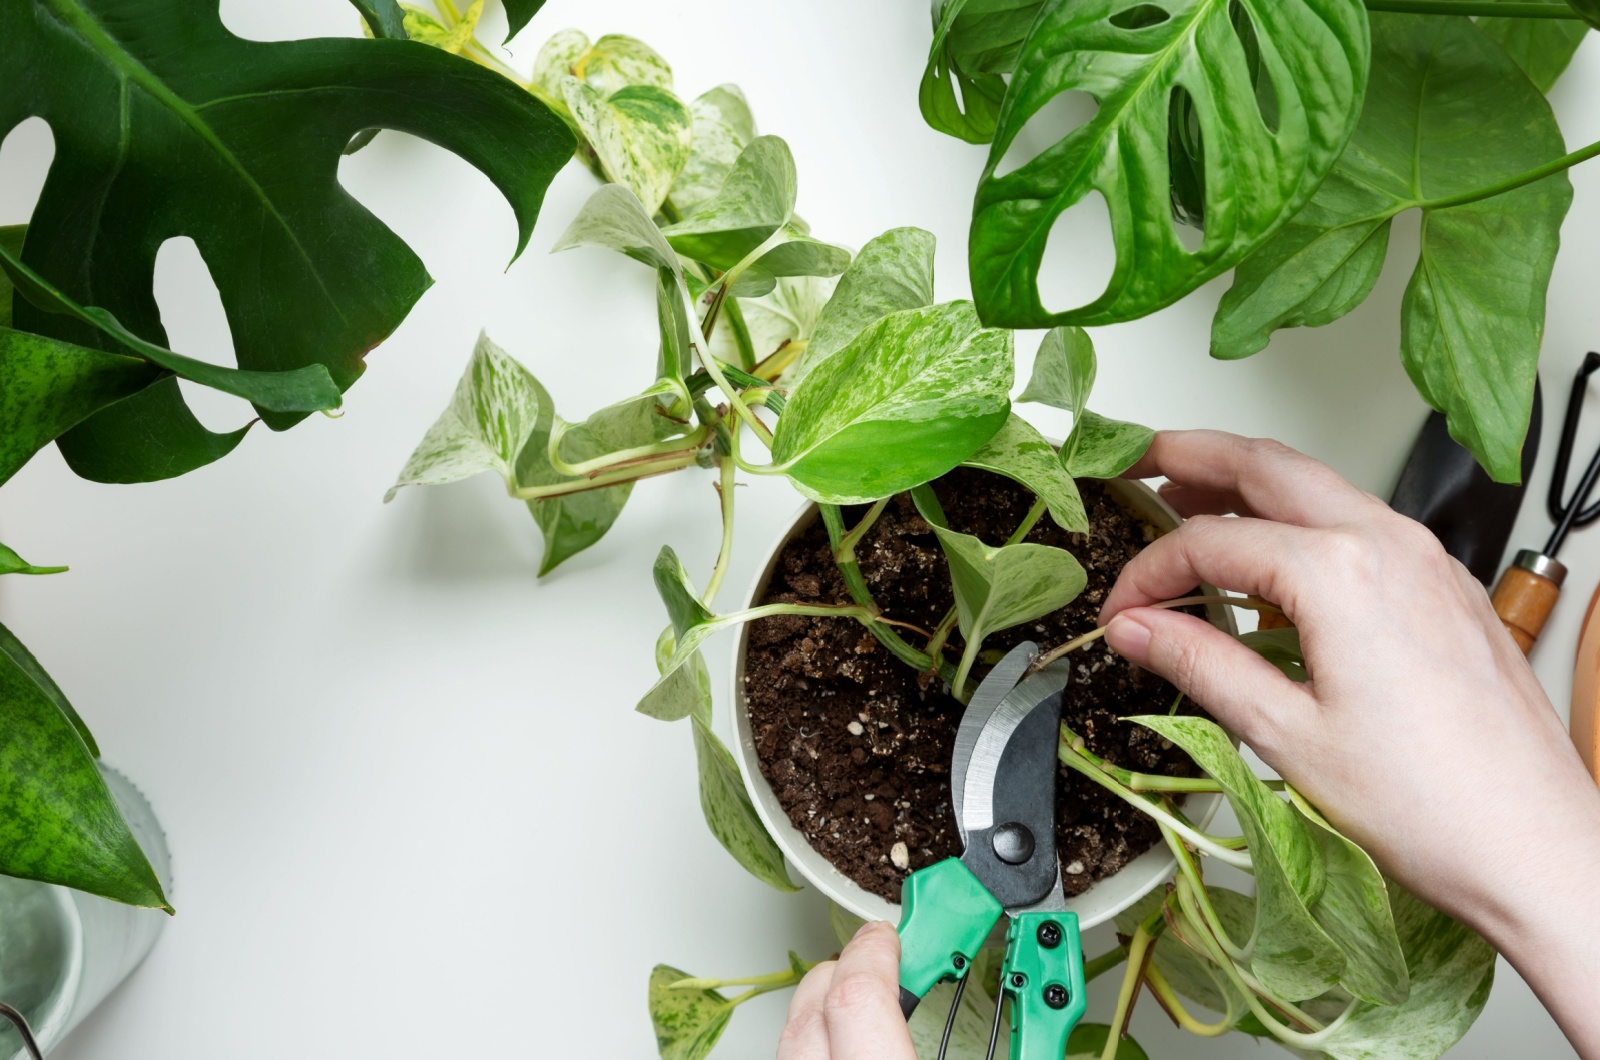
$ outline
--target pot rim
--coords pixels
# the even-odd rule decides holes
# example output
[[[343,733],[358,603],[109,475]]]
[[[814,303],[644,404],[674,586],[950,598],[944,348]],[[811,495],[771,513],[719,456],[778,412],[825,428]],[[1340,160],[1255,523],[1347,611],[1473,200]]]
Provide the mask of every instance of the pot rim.
[[[735,741],[732,749],[748,794],[760,820],[790,864],[813,887],[853,915],[870,920],[899,921],[900,906],[865,890],[817,852],[789,819],[759,767],[744,689],[749,625],[740,626],[732,663],[731,715]],[[1116,872],[1065,903],[1068,911],[1076,912],[1084,929],[1106,922],[1171,878],[1177,867],[1170,850],[1158,843]],[[1103,482],[1116,500],[1165,534],[1182,522],[1181,518],[1152,488],[1137,480],[1111,479]],[[745,607],[751,607],[766,591],[782,550],[821,516],[817,504],[805,501],[776,540],[743,598]],[[1189,795],[1186,809],[1198,828],[1205,829],[1223,802],[1220,794]],[[1207,605],[1207,620],[1232,635],[1237,632],[1231,609],[1224,604]],[[1202,586],[1203,593],[1215,594],[1213,587]]]

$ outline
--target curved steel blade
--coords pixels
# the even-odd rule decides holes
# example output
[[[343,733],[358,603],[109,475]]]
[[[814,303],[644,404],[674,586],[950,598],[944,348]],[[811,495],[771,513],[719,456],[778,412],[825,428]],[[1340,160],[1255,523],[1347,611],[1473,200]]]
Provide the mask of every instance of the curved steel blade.
[[[993,826],[993,793],[1001,759],[1014,733],[1035,707],[1066,687],[1070,672],[1070,662],[1062,658],[1039,672],[1027,676],[1004,697],[981,727],[967,760],[961,807],[965,817],[962,824],[967,833]]]
[[[966,709],[959,726],[951,763],[951,791],[956,823],[964,846],[967,839],[967,830],[964,820],[964,795],[968,766],[980,734],[995,710],[1022,678],[1038,653],[1037,643],[1025,641],[1014,648],[993,667],[975,692]]]

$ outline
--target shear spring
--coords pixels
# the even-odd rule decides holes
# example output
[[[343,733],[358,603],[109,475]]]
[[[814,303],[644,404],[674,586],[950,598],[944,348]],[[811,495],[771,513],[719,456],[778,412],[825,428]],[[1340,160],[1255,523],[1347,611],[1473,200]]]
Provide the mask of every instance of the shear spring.
[[[42,1052],[26,1019],[20,1011],[7,1004],[0,1002],[0,1014],[16,1028],[32,1060],[44,1060]]]
[[[1556,526],[1544,550],[1545,555],[1554,557],[1571,530],[1589,525],[1600,518],[1600,502],[1583,507],[1600,476],[1600,451],[1596,452],[1580,479],[1570,501],[1563,498],[1589,377],[1600,368],[1600,352],[1590,351],[1586,356],[1576,375],[1569,399],[1555,460],[1547,504],[1549,514]]]

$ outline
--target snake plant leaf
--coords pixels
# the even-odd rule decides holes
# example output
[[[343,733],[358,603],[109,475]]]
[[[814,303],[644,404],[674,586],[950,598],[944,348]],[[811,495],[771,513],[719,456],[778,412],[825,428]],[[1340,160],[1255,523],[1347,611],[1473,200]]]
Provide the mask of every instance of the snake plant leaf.
[[[628,85],[608,94],[570,76],[561,82],[562,99],[592,155],[592,166],[602,179],[627,185],[652,214],[659,210],[690,154],[692,131],[690,112],[670,90],[652,85]]]
[[[1410,974],[1410,992],[1406,1002],[1392,1007],[1360,1002],[1348,1019],[1317,1047],[1332,1060],[1406,1060],[1443,1055],[1466,1033],[1483,1009],[1492,987],[1496,957],[1495,950],[1472,930],[1433,909],[1391,881],[1390,888],[1395,924]]]
[[[801,890],[789,878],[782,853],[765,829],[750,800],[735,761],[725,745],[712,733],[707,722],[697,713],[690,716],[698,765],[702,811],[711,833],[739,864],[758,879],[779,891],[789,893]]]
[[[1076,478],[1112,479],[1119,476],[1143,457],[1153,440],[1154,432],[1151,428],[1125,421],[1115,420],[1086,409],[1074,422],[1071,433],[1062,448],[1061,458],[1069,474]]]
[[[15,258],[20,258],[26,235],[26,225],[0,226],[0,248]],[[0,271],[0,327],[9,328],[12,323],[12,308],[13,286],[8,275]]]
[[[78,346],[38,335],[0,327],[0,485],[9,480],[38,450],[101,410],[146,389],[162,372],[143,359]]]
[[[656,965],[652,971],[649,982],[648,1003],[661,1060],[705,1060],[725,1030],[735,1008],[734,1003],[716,991],[709,989],[674,989],[675,984],[693,978],[686,973],[666,965]]]
[[[85,740],[83,726],[59,691],[10,632],[0,628],[0,800],[0,874],[70,887],[132,905],[171,910],[157,877],[126,824],[100,772],[91,743]]]
[[[543,422],[548,433],[550,400],[546,391],[529,371],[490,340],[486,333],[481,332],[470,359],[447,408],[430,428],[383,499],[388,503],[402,487],[417,485],[437,485],[461,480],[488,470],[498,472],[510,490],[517,486],[516,461],[529,439]]]
[[[1169,304],[1240,261],[1303,206],[1337,160],[1358,118],[1369,66],[1366,13],[1362,0],[1168,0],[1138,7],[1167,17],[1132,17],[1124,0],[1048,3],[1037,16],[1017,58],[975,204],[969,255],[974,298],[986,324],[1024,328],[1109,323],[1137,318]],[[1117,259],[1106,291],[1086,305],[1059,312],[1047,310],[1037,281],[1054,220],[1095,192],[1105,197]],[[1205,143],[1227,146],[1208,157],[1205,240],[1191,253],[1180,240],[1173,217],[1167,149],[1170,111],[1178,88],[1192,96]],[[1085,91],[1099,102],[1096,117],[1003,175],[999,166],[1030,119],[1063,91]],[[1275,124],[1268,125],[1229,9],[1236,2],[1248,16],[1276,93]]]
[[[723,84],[704,93],[689,105],[692,130],[691,150],[687,161],[672,185],[670,201],[679,216],[689,216],[720,190],[742,152],[757,135],[755,122],[744,94],[737,85]]]
[[[0,655],[4,665],[12,668],[22,677],[30,681],[44,697],[54,705],[78,733],[91,757],[99,758],[100,751],[96,741],[86,724],[60,689],[27,648],[4,626],[0,624]]]
[[[696,652],[686,664],[673,671],[671,675],[650,690],[636,707],[638,712],[662,721],[677,721],[692,715],[704,718],[709,725],[712,707],[712,698],[709,673],[702,653]],[[658,638],[655,651],[658,672],[666,671],[675,652],[676,638],[674,628],[669,624]]]
[[[1076,598],[1086,585],[1087,575],[1079,562],[1066,550],[1039,544],[1023,543],[990,547],[978,538],[947,528],[929,519],[948,561],[961,632],[968,644],[979,643],[990,634],[1027,622],[1059,609]]]
[[[1565,147],[1549,105],[1512,60],[1467,19],[1383,14],[1372,16],[1373,75],[1362,120],[1349,149],[1305,210],[1241,265],[1216,314],[1212,337],[1212,355],[1232,359],[1260,350],[1277,327],[1322,325],[1348,312],[1370,292],[1383,263],[1391,218],[1408,209],[1422,208],[1421,251],[1402,305],[1401,356],[1424,401],[1448,414],[1450,431],[1498,481],[1517,482],[1542,337],[1547,289],[1572,189],[1565,172],[1502,194],[1454,206],[1432,205],[1491,186],[1561,155]],[[1484,246],[1514,246],[1516,256],[1483,254]]]
[[[1203,770],[1218,781],[1240,821],[1251,854],[1257,889],[1256,914],[1250,967],[1261,983],[1286,1000],[1297,1001],[1318,996],[1339,982],[1347,962],[1342,952],[1321,928],[1311,912],[1327,886],[1327,870],[1318,842],[1303,818],[1255,776],[1224,732],[1216,723],[1197,717],[1142,716],[1130,719],[1180,746]]]
[[[1103,1055],[1113,1030],[1108,1024],[1080,1023],[1073,1030],[1069,1038],[1064,1060],[1096,1060]],[[1120,1060],[1149,1060],[1148,1054],[1132,1036],[1124,1035],[1117,1044],[1115,1056]],[[986,1039],[983,1047],[987,1049]]]
[[[20,295],[41,312],[71,317],[101,332],[131,352],[177,376],[249,400],[259,409],[280,412],[305,412],[337,408],[341,402],[340,392],[324,364],[314,364],[293,370],[273,371],[248,371],[225,368],[178,354],[138,337],[105,309],[81,306],[25,264],[7,248],[0,245],[0,266],[14,287],[14,295]]]
[[[403,4],[405,38],[457,55],[472,41],[482,13],[483,0],[474,0],[453,24],[448,24],[432,11],[410,4]]]
[[[775,432],[772,453],[775,466],[786,474],[801,493],[824,504],[871,502],[935,479],[971,456],[1000,429],[1009,413],[1008,393],[1012,382],[1012,333],[980,326],[971,303],[955,302],[894,313],[868,326],[841,349],[813,368],[792,391]]]
[[[405,12],[395,0],[350,0],[361,16],[365,27],[369,34],[380,38],[402,40],[408,39],[405,24]]]
[[[65,566],[39,566],[28,563],[14,550],[0,542],[0,575],[10,574],[45,575],[66,572],[69,568]]]
[[[459,155],[486,175],[510,201],[525,246],[549,183],[571,152],[572,139],[561,120],[513,82],[468,61],[405,41],[361,38],[257,42],[236,37],[224,27],[216,2],[101,0],[17,1],[0,7],[1,136],[27,117],[43,117],[55,132],[56,155],[31,221],[23,261],[81,305],[101,306],[133,333],[158,346],[166,343],[151,285],[156,253],[166,238],[192,236],[211,271],[230,323],[239,369],[256,372],[295,370],[321,363],[341,390],[360,377],[367,353],[395,329],[430,282],[422,264],[404,243],[338,184],[337,161],[356,133],[378,127],[413,133]],[[198,430],[176,386],[158,382],[76,427],[77,442],[62,447],[75,471],[89,478],[165,476],[213,459],[232,446]],[[84,323],[15,304],[17,328],[108,350],[111,342]],[[304,414],[261,410],[268,427],[286,429]]]
[[[1310,912],[1324,931],[1344,953],[1347,962],[1339,984],[1353,996],[1378,1005],[1400,1005],[1407,999],[1410,989],[1409,974],[1396,927],[1385,880],[1368,854],[1341,834],[1301,794],[1290,789],[1291,804],[1308,825],[1320,848],[1326,869],[1326,886]]]
[[[1298,628],[1283,627],[1278,629],[1256,630],[1240,635],[1238,639],[1272,664],[1293,681],[1302,682],[1309,680],[1300,643]]]
[[[1498,17],[1485,17],[1475,19],[1478,29],[1500,45],[1524,71],[1539,90],[1547,94],[1568,66],[1578,47],[1586,37],[1589,27],[1582,21],[1570,19]]]
[[[542,7],[546,0],[504,0],[504,6],[508,21],[508,34],[506,40],[510,40],[523,30]]]
[[[1071,475],[1063,465],[1057,450],[1028,423],[1013,412],[998,432],[979,450],[963,462],[963,466],[980,468],[1008,477],[1045,501],[1052,517],[1058,526],[1075,533],[1088,534],[1089,524],[1081,496]]]
[[[840,277],[833,294],[819,316],[810,343],[794,371],[793,382],[798,383],[813,367],[832,356],[870,325],[895,312],[922,308],[933,305],[935,236],[920,228],[907,227],[888,230],[867,243]]]

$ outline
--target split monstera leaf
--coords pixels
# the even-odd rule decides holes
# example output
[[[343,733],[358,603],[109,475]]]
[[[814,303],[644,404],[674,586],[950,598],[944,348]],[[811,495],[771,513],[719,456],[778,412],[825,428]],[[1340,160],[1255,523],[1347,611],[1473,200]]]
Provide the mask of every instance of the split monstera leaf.
[[[1497,480],[1516,481],[1530,411],[1550,276],[1571,191],[1563,170],[1600,152],[1600,144],[1568,153],[1544,95],[1569,63],[1589,24],[1600,24],[1593,0],[1573,0],[1569,17],[1537,17],[1367,13],[1365,0],[1094,0],[946,0],[935,8],[932,47],[920,91],[923,114],[933,128],[990,148],[972,217],[970,260],[975,303],[984,324],[1011,327],[1100,324],[1135,319],[1170,304],[1232,267],[1239,270],[1215,317],[1211,350],[1219,358],[1244,357],[1263,349],[1277,328],[1328,324],[1364,301],[1379,277],[1392,218],[1414,209],[1423,214],[1423,246],[1401,309],[1400,356],[1421,397],[1447,414],[1451,432]],[[1107,205],[1116,261],[1105,292],[1080,307],[1048,308],[1039,273],[1058,218],[1096,195]],[[1085,93],[1095,101],[1094,116],[1039,148],[1036,126],[1063,93]]]

